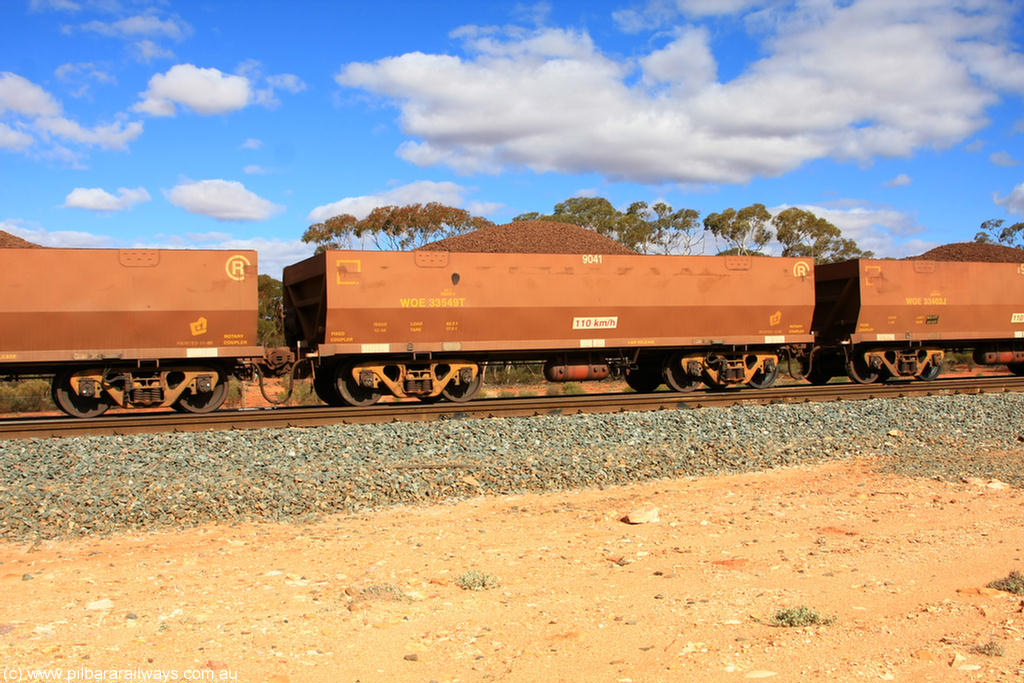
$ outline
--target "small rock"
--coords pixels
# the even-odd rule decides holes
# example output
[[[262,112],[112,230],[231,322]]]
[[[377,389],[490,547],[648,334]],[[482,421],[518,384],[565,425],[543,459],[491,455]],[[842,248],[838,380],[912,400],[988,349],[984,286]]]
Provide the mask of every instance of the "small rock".
[[[113,600],[105,598],[103,599],[92,601],[85,605],[85,609],[90,610],[108,610],[114,608]]]
[[[220,670],[228,668],[227,667],[226,663],[216,660],[208,660],[206,663],[206,668],[211,669],[215,671]]]
[[[403,659],[407,661],[418,661],[419,659],[419,655],[414,653],[412,653],[404,655]]]
[[[623,519],[626,523],[633,524],[655,523],[659,521],[659,509],[651,503],[646,503],[636,507],[629,512]]]
[[[777,675],[777,672],[770,671],[766,670],[755,670],[745,674],[744,678],[751,679],[764,679],[773,677]]]
[[[30,574],[27,573],[22,575],[22,580],[25,581],[29,581],[34,579],[34,577]]]

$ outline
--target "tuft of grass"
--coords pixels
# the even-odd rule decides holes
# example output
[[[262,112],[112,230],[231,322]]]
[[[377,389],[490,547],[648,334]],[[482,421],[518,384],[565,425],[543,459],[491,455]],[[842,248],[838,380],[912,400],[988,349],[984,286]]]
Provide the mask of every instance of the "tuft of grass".
[[[375,600],[406,601],[409,599],[396,585],[388,583],[389,584],[372,584],[361,590],[358,594],[357,598],[361,600]]]
[[[494,588],[499,585],[497,578],[489,574],[475,570],[470,570],[456,578],[456,584],[461,588],[465,590],[485,590]]]
[[[584,388],[579,384],[575,382],[567,382],[563,384],[562,390],[565,395],[577,395],[584,394],[585,392]]]
[[[987,587],[1019,595],[1024,595],[1024,575],[1014,569],[1007,577],[990,582]]]
[[[976,653],[991,657],[1000,657],[1005,654],[1005,650],[1002,645],[993,640],[990,639],[988,643],[973,648],[972,651]]]
[[[835,622],[835,617],[823,617],[816,611],[805,606],[800,606],[795,608],[787,608],[778,610],[772,617],[769,623],[770,625],[780,627],[800,627],[820,625],[829,625]]]

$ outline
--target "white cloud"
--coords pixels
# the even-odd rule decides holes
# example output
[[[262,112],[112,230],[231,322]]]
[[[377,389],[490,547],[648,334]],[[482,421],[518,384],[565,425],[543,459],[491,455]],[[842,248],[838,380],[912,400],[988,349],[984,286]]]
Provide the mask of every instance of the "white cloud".
[[[820,205],[796,205],[827,220],[839,228],[845,238],[853,239],[862,250],[870,250],[878,257],[900,258],[919,254],[936,245],[913,237],[925,230],[911,214],[891,207],[857,200],[843,200]],[[773,215],[791,205],[783,205],[768,209]]]
[[[653,183],[744,183],[756,177],[778,176],[817,158],[868,161],[876,157],[909,156],[922,149],[946,147],[964,141],[988,123],[985,109],[999,100],[1001,90],[1024,92],[1015,75],[1020,59],[1005,33],[1005,7],[977,2],[967,9],[951,0],[856,1],[840,3],[807,2],[771,5],[772,21],[758,22],[761,57],[732,80],[720,81],[710,38],[702,29],[683,29],[667,44],[637,57],[621,58],[601,52],[585,32],[462,27],[457,34],[465,43],[465,57],[412,52],[371,62],[345,64],[334,78],[339,85],[371,92],[397,104],[406,141],[396,150],[400,157],[421,166],[445,165],[465,174],[526,167],[536,172],[599,172],[609,179]],[[699,15],[760,9],[768,3],[735,2],[683,2],[665,11]],[[997,79],[998,67],[1013,71]]]
[[[122,150],[127,148],[128,143],[138,138],[143,130],[143,124],[139,122],[126,122],[121,121],[103,125],[98,125],[90,129],[83,127],[75,121],[62,117],[40,118],[35,121],[35,127],[46,136],[52,136],[91,146],[97,146],[107,149],[115,149]]]
[[[243,149],[249,149],[256,150],[261,149],[264,143],[261,140],[254,138],[248,138],[239,146]]]
[[[266,80],[269,85],[274,88],[285,90],[294,94],[304,90],[308,87],[305,82],[297,76],[293,74],[280,74],[268,76]]]
[[[134,48],[137,60],[144,63],[148,63],[155,59],[167,59],[175,57],[174,52],[159,45],[153,41],[148,39],[144,39],[135,43]]]
[[[271,170],[256,164],[246,165],[243,169],[243,173],[254,175],[264,175],[272,173]]]
[[[138,15],[110,22],[105,22],[97,20],[82,24],[79,28],[85,31],[98,33],[105,36],[123,38],[133,38],[139,36],[151,36],[164,37],[176,40],[182,40],[192,34],[192,27],[185,22],[175,18],[161,19],[154,15]]]
[[[92,61],[84,63],[65,63],[55,69],[55,75],[58,79],[74,88],[71,92],[72,97],[85,97],[90,95],[93,82],[101,84],[116,84],[116,77],[98,67]]]
[[[61,107],[56,99],[39,86],[16,74],[9,72],[0,72],[0,113],[7,111],[28,116],[53,116],[60,113]]]
[[[114,196],[101,188],[74,188],[66,197],[63,207],[68,208],[78,208],[96,211],[107,212],[122,211],[132,207],[136,204],[150,201],[151,197],[147,190],[140,187],[135,189],[125,188],[118,188],[118,196]]]
[[[1000,197],[998,193],[993,193],[993,199],[996,204],[1004,207],[1008,213],[1019,215],[1024,215],[1024,183],[1017,185],[1006,197]]]
[[[366,217],[374,208],[393,205],[399,206],[418,203],[438,202],[450,206],[461,207],[468,189],[451,182],[418,181],[376,194],[343,198],[334,202],[314,208],[307,216],[307,220],[312,223],[321,222],[337,215],[350,214],[359,219]]]
[[[908,174],[902,173],[886,182],[884,186],[891,187],[902,187],[910,185],[912,183],[912,179]]]
[[[3,123],[0,123],[0,149],[6,149],[18,151],[28,148],[33,143],[33,137],[19,130],[15,130]]]
[[[148,88],[142,95],[142,101],[136,104],[133,110],[157,116],[173,116],[176,112],[175,104],[184,105],[200,115],[223,114],[243,108],[249,103],[252,93],[248,79],[243,76],[226,74],[215,68],[200,68],[190,64],[180,64],[172,67],[166,73],[154,75],[149,81]]]
[[[114,246],[113,241],[110,237],[77,231],[51,231],[40,227],[30,228],[25,227],[21,221],[9,220],[0,220],[0,229],[21,238],[42,246],[64,248],[102,248]]]
[[[284,210],[283,206],[277,205],[247,190],[241,182],[218,179],[210,179],[192,182],[185,182],[164,193],[171,203],[192,213],[208,216],[223,221],[263,221]]]
[[[32,11],[56,10],[65,11],[77,11],[82,8],[79,4],[70,0],[30,0],[29,6]]]
[[[1020,165],[1020,162],[1012,157],[1010,153],[1006,151],[998,151],[1000,152],[995,152],[989,155],[990,162],[998,166],[1008,167],[1012,167]]]

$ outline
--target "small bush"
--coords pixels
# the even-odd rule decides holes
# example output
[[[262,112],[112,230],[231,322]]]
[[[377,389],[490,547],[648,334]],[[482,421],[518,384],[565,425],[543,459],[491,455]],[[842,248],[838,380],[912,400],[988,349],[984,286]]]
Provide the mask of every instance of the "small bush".
[[[973,652],[991,657],[1002,657],[1005,653],[1003,646],[993,640],[991,640],[984,645],[974,647]]]
[[[1007,577],[990,582],[987,587],[1019,595],[1024,595],[1024,575],[1014,569]]]
[[[822,617],[819,613],[812,609],[805,606],[799,606],[801,607],[781,609],[776,612],[771,619],[770,623],[772,626],[785,627],[800,627],[820,625],[828,625],[834,622],[834,617]]]
[[[586,393],[584,389],[580,384],[573,382],[568,382],[563,384],[562,390],[565,395],[578,395]]]
[[[0,382],[0,413],[13,413],[34,412],[54,410],[55,408],[50,395],[50,382],[44,379],[35,379],[12,382]]]
[[[547,396],[556,396],[561,395],[562,391],[561,387],[557,384],[548,384],[545,392]]]
[[[465,590],[485,590],[497,587],[498,583],[497,578],[489,574],[475,570],[471,570],[457,577],[456,582],[459,587]]]

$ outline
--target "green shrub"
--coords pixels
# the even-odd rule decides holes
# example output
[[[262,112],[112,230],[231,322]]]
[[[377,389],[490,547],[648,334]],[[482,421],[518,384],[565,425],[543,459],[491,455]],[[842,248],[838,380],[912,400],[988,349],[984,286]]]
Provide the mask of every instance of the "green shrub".
[[[562,392],[566,395],[578,395],[586,393],[584,389],[579,383],[573,382],[567,382],[562,385]]]
[[[1024,595],[1024,575],[1014,569],[1007,577],[990,582],[987,587],[1019,595]]]
[[[773,616],[770,621],[770,625],[781,627],[801,627],[819,625],[828,625],[834,622],[834,617],[822,617],[819,613],[812,609],[805,606],[800,606],[795,608],[780,609]]]
[[[489,574],[475,570],[470,570],[456,578],[456,584],[461,588],[465,590],[485,590],[494,588],[499,585],[497,578]]]
[[[33,379],[9,382],[0,382],[0,413],[16,413],[49,411],[57,409],[52,401],[50,391],[51,382],[44,379]]]

